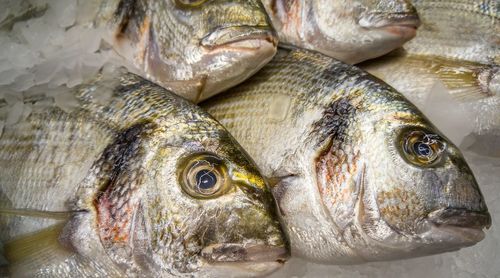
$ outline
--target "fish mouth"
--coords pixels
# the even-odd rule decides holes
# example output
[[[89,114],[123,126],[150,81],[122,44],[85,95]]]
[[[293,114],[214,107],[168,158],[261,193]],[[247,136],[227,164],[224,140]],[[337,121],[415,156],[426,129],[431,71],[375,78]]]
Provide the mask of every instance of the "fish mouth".
[[[427,218],[423,219],[419,233],[419,237],[424,245],[418,248],[413,251],[418,253],[418,249],[425,255],[456,251],[461,248],[473,245],[484,239],[485,235],[484,229],[488,229],[491,225],[491,217],[487,211],[474,211],[466,209],[448,208],[444,209],[439,209],[429,213]]]
[[[214,244],[204,248],[201,253],[202,257],[209,263],[222,263],[245,262],[268,262],[273,261],[283,263],[288,259],[288,250],[284,247],[277,247],[265,245],[253,245],[231,244]]]
[[[229,27],[221,27],[214,30],[201,39],[200,45],[208,49],[224,46],[228,46],[242,48],[259,48],[263,42],[267,42],[276,47],[278,43],[277,37],[274,31],[269,29],[269,27],[253,26],[233,26]]]
[[[287,249],[283,247],[278,247],[266,245],[253,245],[231,244],[214,244],[204,248],[201,252],[201,256],[209,265],[207,268],[211,269],[210,273],[217,273],[221,276],[226,276],[230,274],[232,276],[245,277],[261,276],[268,275],[284,265],[289,256]]]
[[[411,13],[396,13],[392,14],[380,13],[369,13],[361,16],[358,23],[362,27],[370,29],[383,29],[393,33],[398,30],[400,34],[402,30],[403,31],[416,34],[416,29],[420,26],[421,22],[417,14]]]
[[[473,211],[466,209],[461,209],[448,208],[444,209],[441,209],[431,212],[428,217],[429,221],[435,225],[440,226],[445,226],[461,228],[475,229],[480,230],[485,229],[489,229],[491,226],[491,217],[488,212],[480,211]]]

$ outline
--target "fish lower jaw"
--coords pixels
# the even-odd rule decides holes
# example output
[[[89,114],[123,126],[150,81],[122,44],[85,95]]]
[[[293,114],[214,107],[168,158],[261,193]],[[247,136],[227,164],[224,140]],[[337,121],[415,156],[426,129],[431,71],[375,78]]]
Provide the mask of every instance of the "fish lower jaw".
[[[473,228],[456,226],[454,225],[448,225],[430,224],[430,229],[426,232],[421,234],[420,237],[424,242],[434,243],[437,245],[443,245],[443,247],[450,246],[448,247],[454,250],[457,250],[461,248],[473,245],[480,241],[485,237],[485,233],[482,228],[473,227]]]
[[[275,271],[282,266],[289,256],[287,249],[283,247],[263,245],[254,245],[232,244],[215,244],[205,247],[201,252],[202,259],[207,265],[204,269],[210,269],[210,273],[215,273],[219,276],[230,274],[233,277],[250,277],[267,275]]]
[[[261,277],[269,275],[274,272],[283,267],[284,263],[280,262],[233,262],[229,263],[214,263],[210,264],[203,268],[200,272],[200,277]]]

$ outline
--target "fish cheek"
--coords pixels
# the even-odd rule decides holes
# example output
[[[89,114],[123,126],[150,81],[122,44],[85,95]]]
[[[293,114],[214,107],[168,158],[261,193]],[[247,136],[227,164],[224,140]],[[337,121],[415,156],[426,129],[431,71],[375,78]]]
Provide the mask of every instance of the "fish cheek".
[[[425,205],[416,192],[404,190],[398,187],[386,191],[382,191],[377,194],[377,203],[382,219],[392,228],[399,232],[414,234],[419,233],[416,230],[418,221],[426,217],[427,214],[425,209]]]

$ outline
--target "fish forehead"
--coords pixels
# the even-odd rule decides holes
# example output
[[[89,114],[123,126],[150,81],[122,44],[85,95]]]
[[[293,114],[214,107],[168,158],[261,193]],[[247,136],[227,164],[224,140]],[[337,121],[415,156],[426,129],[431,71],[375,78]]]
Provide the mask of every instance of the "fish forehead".
[[[179,6],[169,1],[152,1],[149,9],[158,13],[156,17],[157,25],[157,30],[163,34],[168,34],[168,32],[173,32],[187,40],[192,38],[184,37],[190,35],[200,39],[208,33],[216,28],[236,26],[269,26],[266,15],[261,4],[257,1],[240,1],[208,1],[197,7],[192,8]],[[174,25],[167,28],[166,24],[175,24],[179,24],[179,26]],[[175,39],[174,34],[169,38]],[[164,11],[166,17],[161,15]]]

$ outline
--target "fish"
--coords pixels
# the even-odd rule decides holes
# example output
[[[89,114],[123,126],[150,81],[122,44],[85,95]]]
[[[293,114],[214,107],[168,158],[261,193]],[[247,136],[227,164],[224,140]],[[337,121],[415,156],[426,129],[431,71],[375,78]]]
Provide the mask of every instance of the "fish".
[[[112,48],[118,55],[116,60],[131,71],[172,91],[196,103],[235,85],[249,77],[267,63],[276,53],[277,37],[263,6],[258,0],[233,0],[215,1],[171,0],[163,1],[141,0],[91,0],[76,2],[76,21],[67,27],[67,31],[78,28],[102,38],[102,49]],[[67,11],[61,8],[65,3],[53,1],[37,1],[29,0],[30,4],[16,9],[21,10],[0,20],[0,28],[8,28],[18,21],[25,21],[31,17],[36,17]],[[19,5],[18,0],[4,5]]]
[[[401,46],[414,37],[420,22],[417,12],[409,0],[360,0],[348,1],[314,0],[310,1],[300,0],[262,0],[279,37],[280,45],[295,46],[317,51],[350,64],[354,64],[383,55]]]
[[[500,64],[500,7],[497,0],[478,0],[474,1],[462,0],[413,0],[412,2],[416,9],[421,19],[421,26],[418,30],[415,38],[403,46],[408,53],[420,55],[429,55],[461,60],[485,64]]]
[[[103,277],[144,276],[159,277],[218,277],[222,276],[249,277],[265,275],[281,267],[288,257],[287,243],[275,211],[275,203],[265,181],[248,155],[224,128],[204,111],[188,101],[149,81],[122,69],[104,70],[97,76],[72,89],[37,87],[24,93],[22,99],[5,91],[0,101],[0,118],[4,128],[0,138],[0,239],[3,244],[5,257],[9,263],[8,272],[15,277],[49,276],[54,277],[82,276]]]
[[[311,261],[328,264],[348,264],[415,257],[457,250],[475,244],[484,238],[484,230],[491,226],[491,217],[475,177],[457,146],[451,142],[410,102],[400,93],[380,80],[356,67],[316,52],[304,50],[280,50],[274,59],[253,77],[224,94],[200,103],[202,107],[227,128],[254,160],[271,187],[285,231],[289,238],[292,256],[299,256]]]

